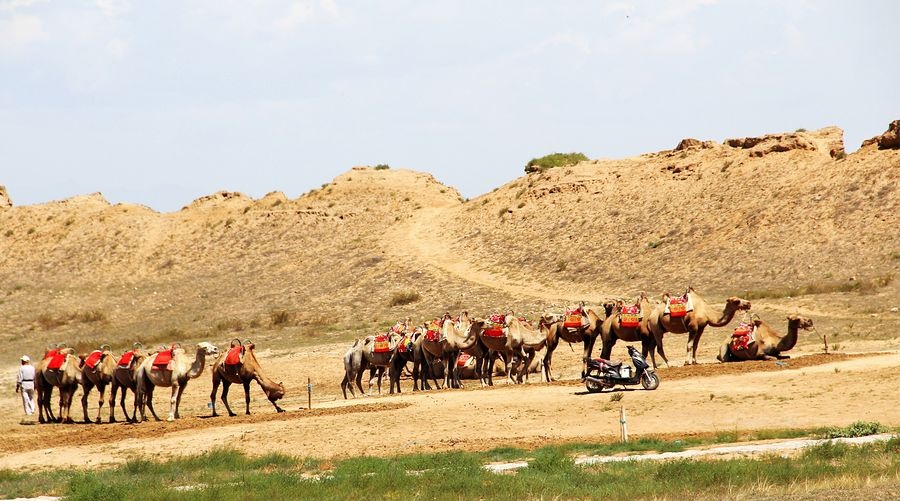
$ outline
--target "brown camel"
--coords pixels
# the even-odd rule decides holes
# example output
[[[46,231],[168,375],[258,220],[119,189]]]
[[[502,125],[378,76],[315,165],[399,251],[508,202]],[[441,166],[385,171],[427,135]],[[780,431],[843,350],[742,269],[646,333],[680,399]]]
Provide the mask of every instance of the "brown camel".
[[[585,308],[583,304],[578,309],[584,312],[583,315],[587,317],[588,322],[579,327],[565,327],[565,318],[560,315],[544,315],[539,322],[540,327],[546,331],[548,341],[546,353],[544,357],[544,372],[547,380],[551,382],[555,379],[552,375],[552,357],[555,350],[561,340],[570,343],[583,343],[582,370],[582,378],[586,369],[586,361],[590,358],[596,338],[599,334],[602,320],[592,308]],[[603,304],[606,316],[610,315],[614,305],[611,301]]]
[[[74,394],[81,383],[81,371],[79,367],[79,359],[71,348],[64,348],[58,351],[63,358],[63,362],[57,370],[49,368],[53,359],[54,350],[46,355],[35,367],[35,387],[39,412],[39,422],[43,423],[56,420],[51,411],[51,399],[53,387],[58,387],[60,392],[58,422],[67,423],[74,423],[70,414],[70,410]],[[46,420],[43,416],[46,411]]]
[[[633,304],[626,305],[620,300],[616,302],[613,310],[602,323],[600,329],[600,335],[602,346],[600,357],[609,360],[614,346],[619,339],[628,342],[642,342],[642,353],[645,359],[649,351],[653,368],[657,367],[655,356],[655,347],[661,340],[661,335],[659,340],[655,339],[650,331],[649,323],[653,308],[647,295],[642,291]],[[623,325],[623,309],[633,305],[638,309],[636,326]],[[626,322],[635,318],[626,318]]]
[[[791,315],[787,317],[787,332],[786,336],[781,336],[765,322],[760,319],[755,319],[753,323],[756,331],[749,335],[745,343],[740,339],[729,337],[720,349],[718,360],[724,362],[754,360],[765,360],[774,358],[781,359],[790,357],[781,353],[788,351],[794,347],[798,339],[799,329],[808,330],[813,329],[813,320],[801,316]]]
[[[181,398],[188,381],[201,375],[205,366],[207,356],[218,356],[218,350],[213,344],[204,341],[197,344],[195,357],[191,359],[182,348],[172,348],[172,355],[171,362],[166,366],[155,366],[155,362],[160,353],[155,353],[147,357],[138,368],[136,376],[137,386],[136,399],[139,406],[142,421],[146,421],[144,407],[148,406],[156,418],[152,403],[153,390],[158,386],[163,387],[171,387],[170,409],[167,421],[173,421],[179,418],[179,407]]]
[[[503,359],[506,366],[506,376],[514,385],[523,382],[523,375],[527,378],[528,372],[526,368],[531,366],[537,352],[548,345],[548,330],[540,328],[534,329],[528,324],[522,321],[514,314],[494,315],[490,317],[494,328],[487,331],[483,328],[478,331],[478,343],[483,346],[482,360],[479,362],[482,385],[493,386],[494,365],[498,357]],[[502,334],[497,335],[497,329],[500,325]],[[544,359],[546,364],[546,355]]]
[[[108,346],[104,345],[81,360],[81,369],[82,375],[81,382],[83,394],[81,400],[85,423],[90,423],[87,410],[89,394],[94,387],[99,391],[99,403],[97,415],[94,422],[98,424],[102,421],[100,416],[104,405],[104,399],[106,391],[106,387],[112,383],[117,364]],[[111,417],[115,404],[114,399],[110,399],[109,404]]]
[[[232,348],[243,348],[243,356],[240,362],[236,364],[226,364],[227,352],[221,354],[212,366],[212,390],[210,396],[212,416],[218,416],[215,407],[215,402],[219,384],[222,383],[222,394],[221,398],[230,417],[236,415],[231,409],[227,400],[228,391],[231,384],[242,384],[244,389],[246,406],[246,415],[250,415],[250,383],[255,380],[261,387],[269,400],[274,406],[278,414],[285,411],[275,402],[284,397],[285,391],[283,383],[276,383],[263,374],[255,355],[253,343],[245,343],[241,346],[239,340],[237,347],[232,344]]]
[[[111,404],[109,422],[113,423],[117,421],[114,415],[115,403],[117,392],[121,389],[120,405],[127,422],[131,423],[136,422],[138,403],[135,397],[132,414],[130,417],[125,406],[126,396],[129,390],[136,395],[136,373],[146,356],[141,350],[141,343],[134,343],[132,351],[124,353],[117,363],[113,376],[110,400]],[[152,408],[154,419],[159,420]]]
[[[368,385],[369,393],[371,393],[372,383],[373,376],[377,375],[377,386],[378,394],[381,395],[381,389],[383,376],[385,372],[391,365],[391,361],[399,345],[401,337],[397,332],[392,331],[386,334],[377,336],[367,336],[362,343],[362,353],[367,365],[372,372]],[[387,342],[386,350],[380,352],[376,351],[379,343]]]
[[[667,306],[666,302],[655,307],[650,317],[649,327],[652,334],[657,343],[657,350],[667,365],[668,360],[664,352],[662,341],[662,337],[666,332],[677,333],[688,333],[686,348],[687,359],[685,365],[696,364],[696,353],[699,342],[704,330],[707,326],[722,327],[728,324],[733,318],[737,311],[749,310],[752,304],[748,301],[737,297],[730,297],[726,299],[726,303],[721,313],[717,313],[690,286],[684,295],[693,306],[693,310],[688,312],[682,317],[673,318],[667,311]],[[663,299],[668,300],[670,295],[666,294]]]
[[[422,350],[422,343],[425,333],[424,329],[420,328],[414,329],[413,333],[407,335],[401,339],[400,345],[393,355],[389,372],[390,384],[391,384],[390,393],[393,394],[395,388],[400,394],[400,378],[408,363],[412,363],[413,391],[418,391],[420,380],[422,390],[431,389],[427,381],[428,377],[425,370],[424,363],[424,356]]]

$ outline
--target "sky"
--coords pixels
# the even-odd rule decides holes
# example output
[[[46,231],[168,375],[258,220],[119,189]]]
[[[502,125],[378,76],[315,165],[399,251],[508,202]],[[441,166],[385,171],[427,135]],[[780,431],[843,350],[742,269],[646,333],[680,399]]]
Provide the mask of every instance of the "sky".
[[[836,125],[844,129],[847,151],[854,151],[864,139],[883,133],[890,121],[900,118],[900,46],[897,42],[900,1],[549,1],[503,0],[266,1],[196,0],[139,2],[124,0],[68,1],[0,0],[0,180],[16,205],[36,204],[99,191],[111,202],[140,203],[165,212],[178,210],[195,198],[221,190],[239,191],[256,198],[277,189],[293,199],[357,165],[381,164],[427,172],[472,198],[521,176],[528,160],[554,152],[582,152],[591,158],[620,158],[673,148],[684,137],[715,140]]]

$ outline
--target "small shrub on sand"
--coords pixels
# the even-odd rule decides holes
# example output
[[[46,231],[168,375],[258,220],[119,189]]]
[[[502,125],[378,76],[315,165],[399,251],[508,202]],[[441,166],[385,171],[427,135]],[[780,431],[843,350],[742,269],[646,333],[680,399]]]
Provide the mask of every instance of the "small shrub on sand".
[[[420,295],[417,291],[411,290],[405,291],[398,291],[393,293],[388,303],[390,307],[391,307],[409,304],[417,301],[420,299]]]
[[[588,157],[582,153],[554,153],[539,158],[535,158],[531,160],[525,165],[525,173],[540,172],[554,167],[569,166],[574,165],[584,161],[589,161]]]
[[[390,169],[390,166],[387,164],[379,164],[373,167],[376,170],[386,170]]]

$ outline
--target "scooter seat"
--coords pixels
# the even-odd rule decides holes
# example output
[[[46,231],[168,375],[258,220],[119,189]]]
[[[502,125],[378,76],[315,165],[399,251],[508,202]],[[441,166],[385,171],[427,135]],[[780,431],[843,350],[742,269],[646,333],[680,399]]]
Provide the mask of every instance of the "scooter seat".
[[[594,361],[612,368],[616,368],[621,366],[623,362],[619,361],[611,361],[600,358],[596,358],[598,359],[594,359]]]

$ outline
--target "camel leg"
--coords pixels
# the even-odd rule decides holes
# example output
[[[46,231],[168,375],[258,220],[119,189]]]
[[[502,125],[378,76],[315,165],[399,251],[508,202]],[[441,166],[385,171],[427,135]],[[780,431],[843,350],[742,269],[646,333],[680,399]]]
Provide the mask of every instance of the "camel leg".
[[[119,385],[114,377],[111,384],[111,388],[109,416],[109,423],[113,423],[117,422],[114,413],[116,406],[116,398],[119,387]],[[123,395],[126,393],[124,387],[122,390]],[[122,400],[124,410],[124,396]],[[126,416],[127,419],[127,413]]]
[[[227,411],[229,416],[232,417],[236,416],[236,412],[235,414],[230,407],[229,403],[227,398],[231,384],[230,381],[224,380],[222,382],[222,392],[221,399]]]
[[[68,388],[64,390],[60,389],[61,397],[61,404],[60,415],[62,422],[69,424],[75,423],[71,417],[70,412],[71,406],[75,391],[75,388]]]
[[[91,422],[88,416],[87,408],[89,395],[94,385],[86,376],[82,376],[83,378],[83,394],[81,400],[82,405],[83,409],[84,419],[84,424],[91,423]]]
[[[174,409],[169,413],[176,419],[180,419],[179,410],[181,397],[186,386],[186,382],[183,384],[178,384],[177,389],[173,386],[174,404]]]
[[[543,360],[542,367],[543,374],[546,382],[552,382],[553,380],[551,368],[552,366],[552,356],[558,344],[558,338],[555,343],[548,343],[546,352]]]
[[[218,416],[215,408],[216,402],[216,397],[218,392],[218,388],[221,382],[221,377],[217,373],[217,371],[213,371],[212,380],[212,387],[210,395],[210,400],[211,416],[214,417]]]
[[[362,386],[361,382],[365,369],[361,367],[361,368],[355,371],[355,382],[357,387],[359,391],[362,396],[366,396],[366,393]]]
[[[106,383],[97,386],[98,392],[99,392],[99,396],[98,411],[97,416],[94,422],[97,424],[101,424],[101,415],[103,407],[105,403],[105,397]],[[114,406],[110,405],[111,409]]]
[[[652,338],[641,336],[642,350],[642,356],[646,359],[649,354],[651,360],[652,368],[656,370],[657,366],[655,356],[655,348],[653,345]]]
[[[246,415],[250,415],[250,381],[244,381],[243,384],[245,394],[246,414]]]
[[[149,386],[145,396],[147,406],[149,409],[152,415],[156,421],[161,421],[154,409],[152,401],[153,393],[156,386]]]
[[[692,346],[691,361],[692,364],[697,364],[696,354],[700,340],[704,330],[705,330],[705,326],[701,326],[697,328],[697,332],[693,340]]]
[[[583,365],[581,379],[584,380],[586,374],[587,368],[587,361],[591,358],[593,347],[595,343],[596,337],[586,336],[585,334],[584,338]]]

